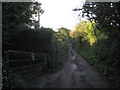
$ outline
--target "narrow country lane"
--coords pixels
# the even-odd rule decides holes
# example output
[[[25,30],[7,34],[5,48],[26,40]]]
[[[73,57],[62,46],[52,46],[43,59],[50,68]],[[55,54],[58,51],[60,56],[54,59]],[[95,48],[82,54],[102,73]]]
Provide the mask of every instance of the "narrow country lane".
[[[112,86],[109,82],[102,78],[104,77],[99,73],[98,72],[96,69],[91,66],[79,55],[72,49],[71,44],[69,46],[69,55],[68,59],[63,68],[55,73],[54,73],[43,75],[38,78],[37,78],[30,82],[30,86],[34,88],[112,88]]]

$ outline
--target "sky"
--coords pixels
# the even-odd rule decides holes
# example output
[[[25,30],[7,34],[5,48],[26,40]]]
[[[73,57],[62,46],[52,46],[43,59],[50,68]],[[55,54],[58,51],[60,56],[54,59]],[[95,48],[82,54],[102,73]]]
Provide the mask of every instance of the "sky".
[[[82,2],[84,2],[84,0],[36,0],[41,3],[42,3],[41,7],[44,11],[44,15],[43,13],[40,17],[40,26],[42,26],[48,28],[53,28],[54,31],[57,31],[58,28],[63,27],[67,28],[68,29],[73,30],[79,20],[78,19],[77,13],[71,10],[77,7],[81,7],[82,6]]]

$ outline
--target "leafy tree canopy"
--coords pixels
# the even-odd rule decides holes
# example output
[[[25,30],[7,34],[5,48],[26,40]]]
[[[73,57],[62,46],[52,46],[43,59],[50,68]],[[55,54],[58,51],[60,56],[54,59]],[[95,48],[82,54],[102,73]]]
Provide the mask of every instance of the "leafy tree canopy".
[[[36,2],[3,2],[2,5],[2,33],[3,39],[2,37],[3,41],[2,39],[3,44],[3,48],[6,48],[7,46],[13,44],[10,42],[10,38],[14,36],[18,31],[27,30],[29,30],[32,25],[34,24],[35,20],[31,19],[32,18],[32,14],[35,14],[36,13],[38,9],[37,8],[37,7],[42,4],[40,4]]]
[[[59,28],[57,34],[56,32],[56,36],[60,41],[64,41],[69,40],[69,34],[70,30],[66,28],[62,27],[63,28]]]

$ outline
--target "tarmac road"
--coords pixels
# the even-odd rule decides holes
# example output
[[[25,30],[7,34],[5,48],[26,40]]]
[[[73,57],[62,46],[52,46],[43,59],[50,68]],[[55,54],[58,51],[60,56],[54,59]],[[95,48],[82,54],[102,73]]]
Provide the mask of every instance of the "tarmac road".
[[[109,82],[105,80],[101,74],[93,67],[90,65],[79,55],[72,49],[71,44],[69,44],[69,56],[67,61],[62,69],[54,73],[53,73],[42,75],[41,76],[37,78],[32,81],[31,82],[30,84],[32,88],[112,88],[112,86]]]

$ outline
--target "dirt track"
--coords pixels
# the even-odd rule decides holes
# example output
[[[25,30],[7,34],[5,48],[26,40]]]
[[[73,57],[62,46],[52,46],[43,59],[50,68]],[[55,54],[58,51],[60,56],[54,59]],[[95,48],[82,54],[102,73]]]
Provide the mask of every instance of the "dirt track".
[[[62,69],[55,73],[48,74],[40,76],[40,77],[35,79],[30,83],[31,87],[36,88],[111,88],[112,86],[111,84],[104,79],[103,78],[101,74],[97,72],[97,70],[91,66],[79,55],[71,48],[71,44],[69,47],[69,56],[67,61]],[[71,51],[72,49],[72,53]]]

